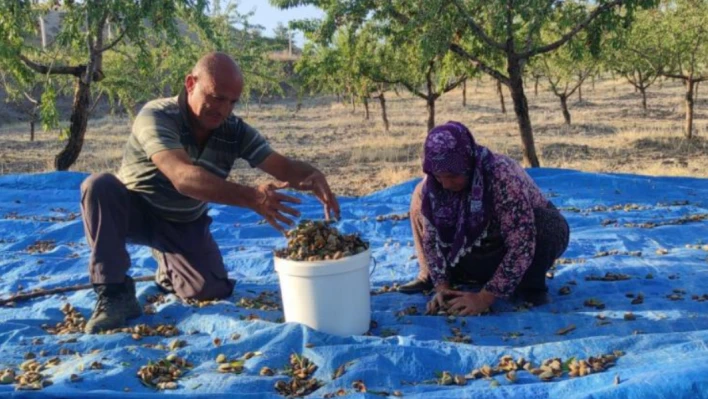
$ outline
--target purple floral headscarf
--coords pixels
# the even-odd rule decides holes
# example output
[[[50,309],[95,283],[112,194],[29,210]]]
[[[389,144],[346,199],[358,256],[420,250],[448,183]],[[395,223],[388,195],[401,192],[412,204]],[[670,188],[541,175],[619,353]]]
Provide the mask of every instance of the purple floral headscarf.
[[[469,130],[462,123],[451,121],[431,130],[425,140],[423,170],[427,175],[422,191],[422,215],[427,223],[423,237],[423,246],[429,261],[440,265],[453,266],[466,254],[470,251],[473,245],[482,235],[489,221],[491,208],[489,175],[490,177],[493,154],[486,148],[476,144]],[[460,192],[454,192],[443,188],[433,174],[441,172],[466,175],[470,181],[468,187]]]

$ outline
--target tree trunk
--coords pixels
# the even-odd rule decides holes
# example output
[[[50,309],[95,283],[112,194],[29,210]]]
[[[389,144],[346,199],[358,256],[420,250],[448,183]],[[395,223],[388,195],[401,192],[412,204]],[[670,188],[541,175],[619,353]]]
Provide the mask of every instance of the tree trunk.
[[[432,130],[435,126],[435,99],[430,97],[427,100],[428,120],[427,125],[428,131]]]
[[[90,109],[91,82],[99,81],[104,78],[102,67],[104,29],[106,20],[105,14],[95,28],[96,32],[88,32],[90,38],[93,34],[94,40],[88,40],[88,62],[84,71],[77,80],[72,107],[72,112],[70,117],[69,136],[67,143],[63,150],[56,156],[54,161],[56,170],[61,171],[69,169],[79,157],[83,145]]]
[[[363,97],[362,100],[364,106],[365,112],[365,119],[368,120],[370,119],[370,113],[369,108],[368,97]]]
[[[591,87],[594,92],[595,89],[595,77],[594,73],[591,77]]]
[[[389,132],[389,121],[387,117],[386,102],[384,95],[384,93],[382,93],[378,96],[381,107],[382,113],[382,117],[386,133],[387,132]]]
[[[462,102],[462,106],[465,107],[466,107],[467,101],[467,86],[466,84],[467,80],[466,80],[461,84],[463,85],[462,90],[462,98],[463,96]]]
[[[350,101],[352,108],[352,112],[353,114],[356,110],[356,106],[355,97],[352,93],[352,95],[350,95]]]
[[[568,109],[567,102],[567,96],[565,95],[561,95],[560,98],[561,106],[563,115],[565,122],[566,126],[571,124],[571,116]]]
[[[527,166],[536,167],[540,166],[536,153],[532,127],[529,113],[527,100],[523,88],[523,83],[522,70],[518,60],[508,60],[509,87],[514,105],[514,110],[516,115],[523,146],[523,154],[524,162]]]
[[[76,86],[70,119],[69,138],[65,147],[55,158],[55,166],[56,170],[61,171],[68,170],[78,158],[82,148],[88,119],[90,100],[90,83],[85,83],[82,78],[77,80]]]
[[[30,116],[30,141],[33,142],[35,138],[35,127],[37,119],[40,103],[41,100],[38,100],[33,106]]]
[[[697,102],[698,100],[698,95],[700,82],[697,82],[695,85],[695,89],[693,99],[694,97],[694,102]]]
[[[642,98],[642,107],[644,111],[647,111],[647,104],[646,91],[646,87],[642,86],[638,88],[640,89],[641,94]]]
[[[694,105],[694,84],[693,80],[689,78],[686,82],[686,88],[687,90],[685,96],[686,113],[684,134],[688,139],[692,138],[692,134]]]
[[[534,97],[537,97],[538,93],[539,77],[540,76],[535,76],[534,79]]]
[[[499,96],[501,108],[502,113],[506,114],[505,102],[503,93],[502,88],[502,84],[501,82],[497,80],[497,91]],[[521,89],[523,90],[523,86]]]
[[[581,102],[583,101],[582,94],[582,82],[578,87],[578,98],[579,102]]]

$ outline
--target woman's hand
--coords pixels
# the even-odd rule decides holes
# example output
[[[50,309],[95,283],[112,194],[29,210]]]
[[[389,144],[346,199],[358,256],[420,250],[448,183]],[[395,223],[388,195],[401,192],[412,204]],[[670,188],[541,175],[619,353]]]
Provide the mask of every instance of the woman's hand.
[[[450,288],[448,283],[445,282],[440,284],[435,287],[436,294],[433,297],[428,303],[426,307],[426,314],[436,314],[439,310],[448,308],[444,297],[449,295],[450,292],[454,292]]]
[[[448,302],[448,310],[452,313],[462,316],[475,315],[482,313],[488,309],[494,302],[496,298],[494,295],[484,290],[478,293],[471,292],[457,291],[449,290],[446,295],[453,297]]]

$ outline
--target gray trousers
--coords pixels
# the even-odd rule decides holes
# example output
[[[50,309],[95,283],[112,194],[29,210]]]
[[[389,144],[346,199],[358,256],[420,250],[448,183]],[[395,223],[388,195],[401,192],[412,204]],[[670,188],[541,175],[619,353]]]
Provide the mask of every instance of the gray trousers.
[[[536,243],[534,257],[531,264],[517,287],[517,291],[546,291],[546,273],[567,248],[569,241],[569,225],[562,215],[550,202],[548,207],[534,209],[534,214],[536,230]],[[474,250],[462,258],[456,266],[448,270],[448,277],[453,282],[466,282],[473,281],[483,285],[490,280],[500,265],[506,253],[506,249],[500,238],[497,242],[487,246],[482,250]],[[422,182],[416,188],[413,194],[410,209],[410,215],[417,257],[420,267],[418,278],[425,281],[429,279],[429,270],[422,248],[422,241],[423,225],[421,211],[422,202],[420,198],[422,187]]]
[[[169,280],[176,294],[182,298],[202,300],[230,297],[234,287],[234,281],[229,280],[220,251],[209,229],[211,218],[205,214],[193,222],[181,223],[166,221],[151,212],[150,205],[137,193],[130,191],[112,174],[103,173],[90,175],[81,185],[81,208],[87,240],[92,250],[89,266],[90,279],[93,284],[111,284],[122,283],[131,264],[130,257],[126,249],[127,242],[151,247],[158,263],[158,275]]]

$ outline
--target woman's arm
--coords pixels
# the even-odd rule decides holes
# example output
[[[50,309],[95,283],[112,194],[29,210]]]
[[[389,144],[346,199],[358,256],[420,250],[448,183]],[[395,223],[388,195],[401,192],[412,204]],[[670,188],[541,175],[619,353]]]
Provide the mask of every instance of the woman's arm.
[[[493,185],[493,211],[495,216],[500,222],[500,229],[506,250],[504,258],[489,282],[484,286],[484,290],[498,297],[508,297],[513,293],[531,264],[535,253],[536,239],[536,231],[533,207],[522,178],[507,163],[501,163],[495,170]]]

